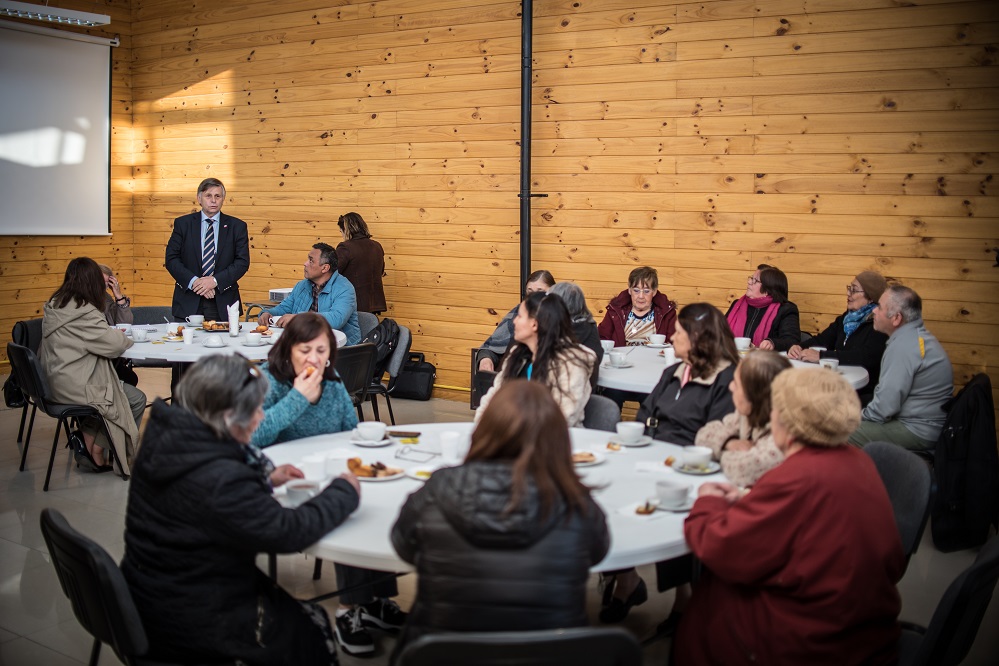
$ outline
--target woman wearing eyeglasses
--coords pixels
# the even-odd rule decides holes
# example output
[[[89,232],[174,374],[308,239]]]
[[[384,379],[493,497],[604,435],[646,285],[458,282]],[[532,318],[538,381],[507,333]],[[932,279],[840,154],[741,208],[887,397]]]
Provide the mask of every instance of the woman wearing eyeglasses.
[[[649,334],[664,334],[669,340],[674,333],[676,318],[676,304],[664,294],[658,291],[658,274],[654,268],[644,266],[633,270],[629,275],[628,289],[624,290],[607,305],[605,317],[598,327],[601,340],[613,340],[616,346],[633,346],[647,344]]]
[[[858,392],[863,405],[869,402],[879,381],[881,362],[888,336],[876,330],[873,325],[873,312],[887,286],[885,278],[875,271],[862,271],[847,287],[847,310],[833,321],[825,330],[804,343],[793,345],[788,351],[788,356],[793,359],[816,363],[822,358],[834,358],[844,365],[861,365],[867,370],[870,379],[866,387]],[[813,347],[823,347],[821,351]]]
[[[342,523],[358,507],[360,490],[356,478],[344,473],[315,497],[296,508],[285,508],[273,498],[273,488],[304,475],[291,465],[276,466],[249,442],[264,416],[262,405],[269,386],[261,371],[239,355],[213,355],[190,367],[174,391],[174,403],[154,402],[143,441],[133,465],[126,516],[125,555],[121,566],[149,640],[148,659],[167,662],[237,662],[251,664],[337,664],[335,641],[327,615],[321,607],[295,599],[256,567],[257,553],[295,553],[313,543]]]
[[[317,313],[307,312],[295,316],[274,345],[262,370],[270,385],[263,405],[264,417],[253,436],[252,443],[261,447],[296,439],[351,430],[358,423],[355,408],[334,367],[336,356],[335,337],[328,321]],[[396,579],[387,573],[335,563],[338,588],[349,590],[340,595],[335,620],[335,630],[343,651],[353,655],[371,654],[375,648],[375,640],[369,629],[396,631],[404,624],[406,615],[391,598],[398,595]]]
[[[755,272],[749,277],[745,295],[732,303],[726,316],[734,337],[750,337],[754,347],[767,350],[786,351],[793,345],[799,344],[801,336],[798,307],[788,300],[788,283],[786,275],[780,270],[766,264],[760,264]]]

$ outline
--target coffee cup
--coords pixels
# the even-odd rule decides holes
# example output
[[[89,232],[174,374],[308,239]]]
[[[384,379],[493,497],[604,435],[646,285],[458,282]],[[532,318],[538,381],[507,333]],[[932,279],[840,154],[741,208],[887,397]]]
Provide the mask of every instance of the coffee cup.
[[[145,341],[148,335],[148,331],[143,328],[133,328],[132,333],[133,340],[140,342]]]
[[[260,333],[251,331],[246,333],[246,343],[250,345],[256,346],[260,345],[262,341],[262,337]]]
[[[453,431],[445,431],[440,433],[439,440],[440,444],[441,456],[444,462],[451,464],[460,462],[462,458],[460,447],[460,433]]]
[[[616,429],[619,441],[627,444],[636,442],[642,437],[645,427],[643,423],[635,421],[624,421],[616,424]]]
[[[626,360],[626,354],[621,351],[612,351],[608,353],[609,359],[609,364],[614,367],[619,367],[625,364]]]
[[[712,449],[702,446],[688,446],[683,449],[682,458],[685,466],[689,468],[704,468],[711,462],[712,454]]]
[[[663,350],[663,357],[666,365],[672,365],[676,363],[677,359],[676,360],[675,350],[672,348],[667,348]]]
[[[737,350],[741,351],[745,351],[750,349],[751,343],[751,338],[747,337],[735,337],[735,343]]]
[[[123,332],[127,335],[131,332],[132,328],[131,324],[124,323],[120,323],[115,325],[114,327]]]
[[[829,358],[824,358],[819,360],[819,365],[824,368],[832,370],[838,370],[839,366],[839,359]]]
[[[609,352],[611,350],[615,347],[615,342],[612,340],[601,340],[600,342],[601,346],[605,353]]]
[[[226,346],[221,336],[217,334],[211,334],[206,337],[204,342],[204,346],[209,347],[219,347]]]
[[[167,333],[171,336],[178,336],[178,329],[183,326],[185,326],[185,323],[179,322],[171,322],[167,324]]]
[[[665,344],[666,338],[665,334],[650,334],[648,337],[649,343],[655,345],[661,345]]]
[[[691,486],[673,479],[663,479],[656,482],[656,496],[658,497],[660,504],[663,508],[672,508],[684,506],[687,502],[690,494]]]
[[[376,422],[362,421],[357,424],[357,431],[363,441],[383,441],[386,430],[386,424],[382,422]]]
[[[316,481],[297,479],[286,483],[287,495],[292,505],[297,506],[311,499],[319,494],[320,490],[320,484]]]
[[[191,345],[194,341],[194,327],[186,327],[182,332],[183,340],[184,345]]]
[[[203,315],[192,315],[185,318],[186,322],[195,327],[201,327],[203,324],[205,319]]]

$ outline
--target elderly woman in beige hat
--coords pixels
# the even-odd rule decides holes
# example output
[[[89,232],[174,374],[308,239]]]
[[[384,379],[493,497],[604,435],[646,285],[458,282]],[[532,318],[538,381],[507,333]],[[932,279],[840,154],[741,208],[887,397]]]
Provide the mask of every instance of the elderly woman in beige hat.
[[[775,442],[785,455],[785,461],[762,476],[749,493],[727,483],[705,483],[685,524],[686,541],[705,569],[677,631],[675,663],[889,664],[895,662],[900,599],[895,585],[903,574],[904,557],[889,498],[870,457],[844,442],[860,421],[860,404],[856,393],[841,375],[818,368],[797,368],[782,372],[773,381],[771,425]]]
[[[821,357],[837,359],[844,365],[862,365],[867,371],[870,378],[868,384],[859,393],[863,404],[869,403],[879,379],[881,362],[888,336],[873,328],[873,312],[887,286],[885,278],[875,271],[862,271],[847,287],[847,310],[833,321],[825,330],[800,345],[794,345],[788,351],[788,356],[793,359],[817,363]]]

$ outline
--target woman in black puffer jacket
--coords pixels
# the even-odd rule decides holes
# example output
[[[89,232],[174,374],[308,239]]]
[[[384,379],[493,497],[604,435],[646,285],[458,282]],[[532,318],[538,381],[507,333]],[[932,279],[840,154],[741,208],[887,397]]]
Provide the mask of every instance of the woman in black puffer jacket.
[[[392,531],[392,543],[402,559],[415,564],[419,573],[417,596],[393,657],[393,662],[409,642],[422,635],[439,631],[507,631],[586,626],[586,584],[590,568],[603,559],[610,545],[605,516],[574,472],[567,423],[549,391],[537,382],[514,380],[505,383],[496,393],[474,431],[469,455],[462,466],[439,470],[407,500]]]
[[[255,566],[256,554],[263,552],[298,552],[341,524],[359,504],[358,482],[351,474],[334,480],[322,493],[297,508],[283,508],[272,496],[272,487],[303,475],[289,464],[276,467],[248,442],[264,415],[261,407],[268,385],[259,370],[241,356],[211,356],[190,368],[174,392],[176,407],[157,400],[133,468],[126,518],[126,553],[121,565],[150,642],[148,659],[188,663],[232,661],[248,664],[337,664],[336,649],[326,613],[318,606],[294,599]]]

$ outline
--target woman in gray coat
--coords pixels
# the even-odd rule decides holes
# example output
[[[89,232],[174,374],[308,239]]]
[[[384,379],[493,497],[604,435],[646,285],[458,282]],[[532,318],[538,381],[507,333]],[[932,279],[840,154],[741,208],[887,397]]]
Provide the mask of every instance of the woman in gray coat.
[[[104,313],[105,297],[105,281],[99,265],[90,258],[81,257],[72,260],[67,267],[63,283],[45,305],[39,359],[47,378],[53,399],[61,403],[91,405],[103,416],[111,435],[110,444],[96,419],[86,419],[82,426],[83,436],[90,457],[77,456],[77,463],[92,471],[107,471],[103,450],[112,445],[122,475],[130,475],[129,460],[138,439],[138,428],[146,403],[146,396],[135,387],[121,383],[111,362],[134,343],[120,330],[109,327]]]

